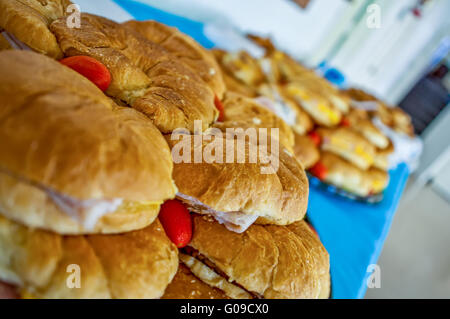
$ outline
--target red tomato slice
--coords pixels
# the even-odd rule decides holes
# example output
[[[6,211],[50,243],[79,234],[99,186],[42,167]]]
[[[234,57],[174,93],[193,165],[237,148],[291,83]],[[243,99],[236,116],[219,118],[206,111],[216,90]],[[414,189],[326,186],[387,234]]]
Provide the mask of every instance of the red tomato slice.
[[[313,131],[308,134],[309,138],[313,141],[316,146],[319,146],[321,143],[321,136],[315,131]]]
[[[350,121],[346,118],[342,118],[341,123],[340,121],[340,126],[345,127],[350,127],[351,125]]]
[[[328,169],[327,168],[323,163],[319,162],[318,161],[311,169],[310,167],[310,172],[315,176],[321,180],[324,180],[326,177],[328,173]]]
[[[178,248],[182,248],[186,246],[190,241],[192,237],[192,219],[190,214],[188,210],[184,205],[184,204],[177,200],[167,200],[161,207],[159,215],[159,219],[164,228],[166,233],[169,238]]]
[[[97,60],[91,57],[87,56],[73,56],[60,60],[60,64],[61,63],[74,70],[87,78],[91,81],[104,92],[107,90],[111,82],[111,75],[107,67]]]
[[[219,112],[218,122],[223,122],[224,120],[224,107],[222,103],[218,97],[216,95],[214,101],[216,107]]]

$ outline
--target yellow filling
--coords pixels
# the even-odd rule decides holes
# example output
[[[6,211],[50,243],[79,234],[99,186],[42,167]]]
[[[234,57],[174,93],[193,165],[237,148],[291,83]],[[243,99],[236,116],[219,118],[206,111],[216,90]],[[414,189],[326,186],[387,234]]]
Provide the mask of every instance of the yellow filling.
[[[310,95],[304,90],[300,88],[292,86],[291,85],[288,89],[288,92],[292,94],[297,96],[304,101],[307,101],[311,99]]]
[[[385,185],[383,181],[381,180],[374,180],[372,183],[372,190],[376,193],[380,192],[384,189],[384,185]]]
[[[332,123],[336,123],[339,122],[339,117],[338,113],[334,111],[327,105],[322,102],[323,103],[318,103],[317,108],[318,106],[319,111],[320,111],[325,114],[329,118]]]
[[[355,153],[359,156],[361,157],[367,162],[371,164],[372,164],[374,160],[372,156],[371,156],[359,145],[357,145],[355,149]]]
[[[335,136],[332,136],[331,139],[331,144],[332,144],[337,147],[337,148],[342,149],[346,151],[351,151],[352,147],[352,144],[349,142],[341,139]]]

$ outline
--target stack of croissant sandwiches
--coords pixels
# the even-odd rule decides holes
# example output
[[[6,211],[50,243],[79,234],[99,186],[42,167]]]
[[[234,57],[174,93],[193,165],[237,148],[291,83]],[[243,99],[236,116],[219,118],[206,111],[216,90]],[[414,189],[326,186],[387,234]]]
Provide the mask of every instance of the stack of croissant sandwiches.
[[[117,23],[102,17],[81,13],[81,27],[71,27],[66,20],[66,9],[70,2],[63,0],[31,1],[0,0],[0,26],[3,30],[0,47],[0,297],[19,298],[166,298],[170,299],[249,298],[328,298],[330,294],[329,256],[316,233],[304,219],[308,200],[308,182],[304,168],[295,155],[295,133],[284,120],[252,98],[228,90],[214,55],[177,30],[153,21]],[[257,160],[251,161],[249,152],[234,155],[244,157],[242,162],[196,161],[196,153],[213,149],[225,153],[227,145],[238,143],[236,136],[221,133],[230,128],[274,128],[279,134],[269,141],[280,146],[258,154]],[[244,151],[262,143],[265,135],[257,140],[244,140]],[[186,142],[181,155],[188,162],[174,159],[174,149],[180,149],[180,141]],[[268,160],[277,157],[277,164]]]
[[[394,145],[388,137],[373,121],[374,116],[381,118],[383,123],[411,134],[411,119],[398,108],[389,107],[377,100],[379,106],[374,109],[366,109],[361,101],[377,99],[368,94],[361,96],[363,91],[354,89],[340,90],[314,71],[307,68],[282,51],[278,50],[269,38],[264,38],[254,35],[248,35],[249,39],[265,50],[265,56],[257,59],[244,51],[232,52],[216,49],[213,52],[222,71],[224,80],[229,90],[256,100],[281,117],[291,128],[294,134],[293,153],[309,172],[324,182],[335,186],[359,197],[364,198],[382,193],[389,183],[389,157],[394,151]]]

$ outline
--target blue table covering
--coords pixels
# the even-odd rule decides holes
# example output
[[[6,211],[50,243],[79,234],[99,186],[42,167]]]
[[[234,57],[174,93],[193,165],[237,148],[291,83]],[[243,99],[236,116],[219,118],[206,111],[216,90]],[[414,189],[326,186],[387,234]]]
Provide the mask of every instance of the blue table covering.
[[[401,164],[394,170],[390,171],[391,181],[382,202],[378,204],[366,204],[352,201],[323,191],[311,186],[310,191],[308,214],[309,219],[318,232],[323,243],[330,255],[332,286],[332,297],[337,299],[344,298],[363,298],[367,288],[366,281],[370,274],[367,270],[370,264],[376,264],[389,230],[409,174],[408,168],[405,164]],[[202,23],[194,21],[159,10],[142,3],[130,0],[112,0],[138,20],[144,20],[153,19],[174,27],[191,36],[204,46],[208,48],[214,47],[214,43],[205,36],[203,32],[204,27]]]

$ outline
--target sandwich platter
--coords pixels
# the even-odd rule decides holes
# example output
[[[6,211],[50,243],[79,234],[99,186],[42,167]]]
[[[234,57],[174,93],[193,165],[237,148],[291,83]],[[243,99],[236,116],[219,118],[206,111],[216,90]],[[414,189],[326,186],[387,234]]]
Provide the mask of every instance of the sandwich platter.
[[[72,27],[71,2],[64,0],[42,2],[37,0],[25,3],[0,1],[2,35],[0,43],[0,95],[5,110],[0,131],[0,299],[2,286],[18,299],[262,299],[325,299],[330,297],[330,268],[329,255],[319,237],[305,222],[308,199],[308,179],[303,166],[292,154],[294,136],[289,125],[272,112],[263,108],[246,97],[227,91],[221,70],[213,54],[182,32],[155,21],[130,21],[119,23],[100,16],[74,11],[73,17],[80,25]],[[249,127],[260,138],[250,141],[240,140],[227,132]]]

